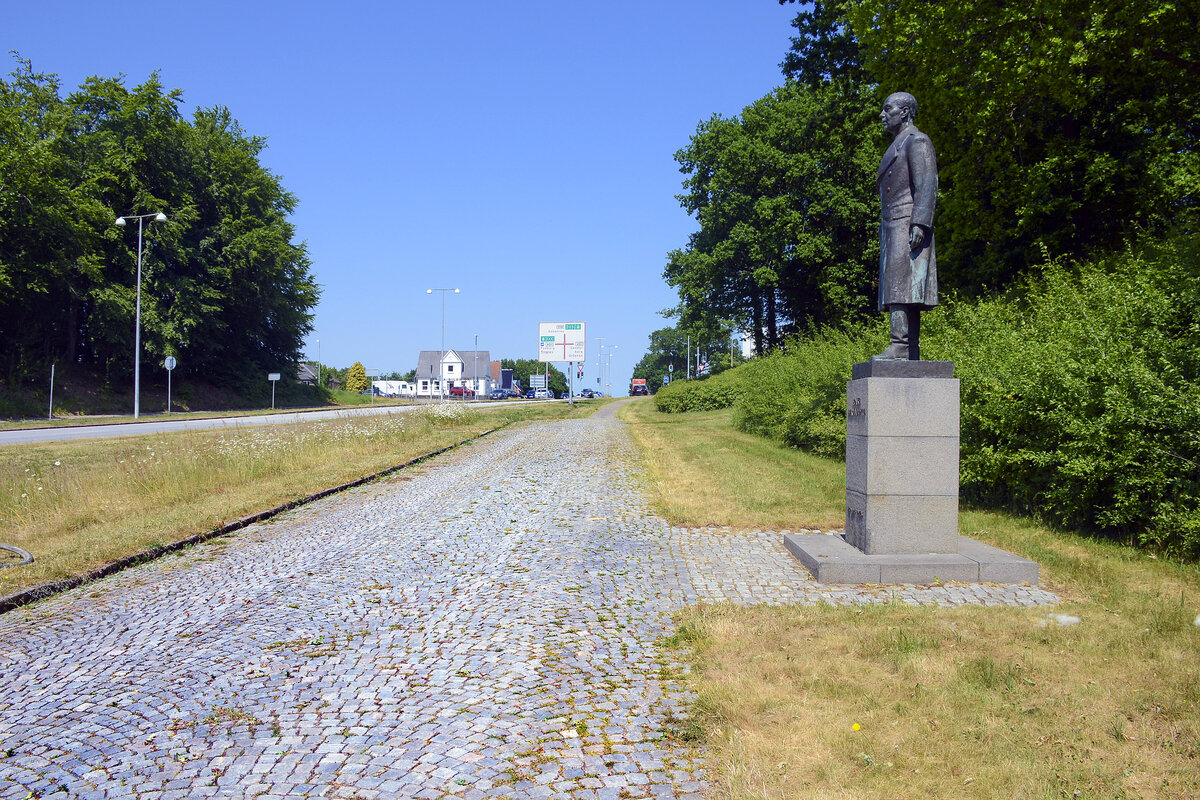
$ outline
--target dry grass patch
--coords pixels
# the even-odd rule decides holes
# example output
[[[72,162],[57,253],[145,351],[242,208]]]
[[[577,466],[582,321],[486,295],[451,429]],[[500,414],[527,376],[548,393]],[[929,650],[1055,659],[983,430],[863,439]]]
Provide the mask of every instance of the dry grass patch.
[[[1081,625],[1039,627],[1047,610],[971,607],[940,609],[890,605],[858,608],[701,606],[684,612],[677,644],[691,645],[701,725],[715,757],[719,796],[733,798],[826,798],[961,797],[965,798],[1146,797],[1190,798],[1200,796],[1200,640],[1188,608],[1159,593],[1139,596],[1139,615],[1086,604],[1054,609],[1084,617]]]
[[[1030,520],[966,509],[960,515],[961,532],[1039,561],[1042,585],[1064,599],[1054,608],[916,608],[898,603],[863,608],[697,606],[680,614],[678,631],[665,645],[682,650],[694,667],[689,680],[699,695],[690,719],[675,726],[682,740],[706,743],[715,795],[726,798],[1121,798],[1200,798],[1200,626],[1200,572],[1195,564],[1170,564],[1139,550],[1048,530]],[[624,415],[639,443],[658,506],[674,523],[793,528],[811,524],[840,526],[844,511],[844,465],[802,454],[732,431],[729,412],[661,415],[639,402]],[[1081,617],[1078,626],[1044,626],[1048,612]],[[767,513],[761,507],[764,493],[774,498]]]
[[[35,555],[34,564],[0,570],[0,595],[85,572],[117,559],[179,540],[254,513],[363,477],[510,422],[575,417],[592,413],[598,406],[541,403],[487,411],[450,403],[429,406],[421,412],[231,430],[156,434],[123,438],[0,447],[0,542],[20,547]]]
[[[844,466],[732,429],[732,410],[683,414],[665,414],[655,411],[652,399],[646,398],[625,405],[620,412],[621,418],[630,423],[630,431],[639,447],[651,484],[651,495],[656,511],[676,524],[695,527],[711,525],[761,529],[794,529],[805,526],[839,529],[844,523]]]

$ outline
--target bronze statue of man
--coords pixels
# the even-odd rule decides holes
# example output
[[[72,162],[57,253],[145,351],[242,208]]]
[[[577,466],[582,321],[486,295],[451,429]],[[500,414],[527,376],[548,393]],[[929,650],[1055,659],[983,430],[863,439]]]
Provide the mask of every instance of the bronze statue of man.
[[[872,358],[880,360],[919,360],[920,311],[935,307],[938,303],[937,278],[933,226],[938,181],[935,153],[930,139],[913,125],[917,109],[916,99],[908,92],[896,92],[886,99],[880,117],[883,126],[894,138],[882,159],[877,178],[882,206],[880,237],[881,250],[878,308],[890,314],[891,342],[885,351]]]

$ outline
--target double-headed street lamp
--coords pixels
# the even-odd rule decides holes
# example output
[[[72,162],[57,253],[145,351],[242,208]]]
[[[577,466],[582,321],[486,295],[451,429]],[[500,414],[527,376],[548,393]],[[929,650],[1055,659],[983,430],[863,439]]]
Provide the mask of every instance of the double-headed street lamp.
[[[442,293],[442,314],[441,337],[441,349],[439,353],[438,371],[439,375],[439,397],[442,402],[445,396],[444,387],[445,381],[443,360],[445,351],[444,346],[445,310],[445,298],[446,292],[460,293],[460,289],[456,288],[431,288],[427,290],[427,294],[431,294],[436,291]]]
[[[137,219],[138,225],[137,273],[136,284],[135,335],[134,409],[134,419],[139,418],[140,410],[140,297],[142,266],[142,255],[143,221],[147,219],[156,222],[166,222],[167,218],[164,213],[158,212],[153,214],[135,215],[129,215],[118,217],[114,223],[119,227],[125,227],[127,219]]]

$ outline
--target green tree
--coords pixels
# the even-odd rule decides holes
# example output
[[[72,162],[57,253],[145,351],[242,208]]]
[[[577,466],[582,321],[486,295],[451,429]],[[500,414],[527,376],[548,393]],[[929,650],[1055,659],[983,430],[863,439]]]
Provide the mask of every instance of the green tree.
[[[501,368],[513,370],[513,379],[526,389],[530,387],[529,380],[529,375],[544,375],[548,364],[530,359],[501,359]],[[549,386],[557,395],[567,391],[568,385],[567,377],[550,363],[549,368]]]
[[[369,388],[370,384],[367,378],[364,365],[360,361],[356,361],[350,367],[347,374],[344,388],[348,391],[355,392],[361,392],[365,391]]]
[[[6,343],[2,362],[10,382],[41,371],[50,361],[80,366],[122,382],[132,372],[137,259],[137,234],[113,225],[115,217],[163,210],[170,221],[146,226],[142,257],[141,324],[143,361],[177,354],[182,369],[239,388],[262,392],[261,381],[247,376],[296,367],[318,293],[303,245],[293,244],[294,230],[287,219],[296,201],[257,160],[265,140],[246,136],[226,108],[197,110],[190,123],[179,114],[182,92],[164,89],[156,74],[131,90],[119,79],[93,77],[64,99],[56,77],[35,72],[29,62],[21,59],[8,80],[0,80],[0,334]]]
[[[937,228],[939,261],[948,264],[948,284],[973,291],[1002,287],[1044,260],[1042,250],[1074,256],[1122,247],[1140,231],[1161,231],[1171,225],[1195,226],[1200,200],[1200,95],[1195,89],[1200,72],[1200,5],[1164,0],[1042,0],[1014,4],[1003,0],[951,0],[934,4],[919,0],[862,0],[844,5],[868,73],[879,84],[879,94],[910,88],[921,103],[917,124],[930,135],[938,151],[941,187]]]
[[[878,153],[869,92],[841,80],[814,87],[791,82],[745,108],[739,119],[715,117],[701,124],[689,145],[675,155],[687,177],[679,200],[701,225],[685,249],[670,252],[663,278],[679,292],[680,304],[673,310],[685,327],[704,322],[705,316],[731,320],[750,331],[760,354],[780,345],[787,335],[822,324],[847,324],[862,318],[873,306],[873,286],[877,257],[878,202],[875,181]]]
[[[727,323],[719,323],[712,327],[704,328],[697,326],[686,328],[679,326],[655,330],[650,334],[647,351],[635,366],[631,377],[646,379],[648,388],[653,394],[663,385],[665,377],[671,376],[673,380],[684,380],[688,374],[688,361],[690,356],[693,377],[697,370],[697,360],[701,361],[708,366],[708,374],[716,374],[731,367],[732,326]]]

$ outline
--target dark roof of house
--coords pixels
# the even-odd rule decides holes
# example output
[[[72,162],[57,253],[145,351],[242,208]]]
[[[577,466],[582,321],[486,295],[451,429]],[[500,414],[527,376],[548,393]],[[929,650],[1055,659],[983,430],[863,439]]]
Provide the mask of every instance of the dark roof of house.
[[[317,372],[313,368],[312,366],[306,363],[302,363],[298,366],[296,379],[301,382],[308,381],[316,382],[318,378]]]

